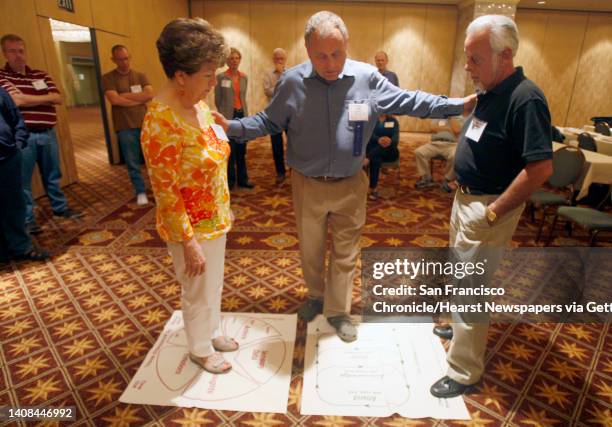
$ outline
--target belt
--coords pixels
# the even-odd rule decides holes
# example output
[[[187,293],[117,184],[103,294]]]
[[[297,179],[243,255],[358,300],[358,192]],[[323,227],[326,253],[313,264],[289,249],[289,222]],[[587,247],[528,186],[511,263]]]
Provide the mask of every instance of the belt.
[[[320,182],[330,182],[328,183],[338,182],[347,178],[350,178],[348,177],[336,177],[322,176],[318,176],[316,177],[310,177],[308,178],[313,179]]]
[[[462,194],[475,195],[484,195],[489,193],[484,192],[484,191],[473,188],[468,187],[470,186],[459,184],[458,189]]]
[[[32,129],[28,129],[28,132],[31,133],[45,133],[51,130],[53,128],[34,128]]]

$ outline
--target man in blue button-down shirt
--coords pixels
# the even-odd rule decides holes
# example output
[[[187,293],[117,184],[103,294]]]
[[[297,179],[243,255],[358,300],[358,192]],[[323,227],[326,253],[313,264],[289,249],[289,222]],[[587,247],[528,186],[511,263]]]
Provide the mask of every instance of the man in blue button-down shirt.
[[[0,207],[0,263],[10,259],[17,260],[44,261],[50,255],[45,251],[34,247],[31,238],[26,230],[26,203],[23,192],[22,173],[22,158],[21,151],[28,143],[28,132],[20,112],[10,95],[0,86]]]
[[[343,341],[356,340],[357,332],[349,317],[353,282],[358,257],[361,232],[365,222],[366,200],[368,180],[361,167],[366,145],[380,114],[404,114],[421,117],[446,117],[460,114],[473,107],[475,98],[450,99],[421,92],[404,91],[392,84],[371,65],[347,59],[348,32],[342,18],[324,10],[310,17],[305,29],[305,44],[310,60],[286,71],[277,84],[274,96],[265,110],[251,117],[228,121],[219,114],[215,114],[217,123],[223,126],[231,137],[249,140],[268,134],[277,134],[284,130],[288,134],[287,160],[292,169],[292,192],[298,232],[303,275],[309,290],[309,298],[298,312],[300,318],[309,321],[322,311]],[[326,239],[329,226],[332,238],[331,253],[327,276],[325,272]]]

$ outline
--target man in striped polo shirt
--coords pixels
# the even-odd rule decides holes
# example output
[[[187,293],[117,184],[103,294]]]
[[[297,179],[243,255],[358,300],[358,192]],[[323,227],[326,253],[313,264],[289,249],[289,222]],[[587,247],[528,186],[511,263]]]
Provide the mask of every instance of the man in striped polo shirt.
[[[15,34],[6,34],[0,40],[0,44],[7,63],[0,71],[0,84],[9,94],[20,110],[30,135],[27,146],[22,149],[22,172],[24,193],[26,201],[26,223],[30,232],[34,234],[41,231],[36,222],[33,211],[34,202],[32,197],[31,184],[34,166],[38,163],[42,180],[46,193],[50,200],[54,217],[73,218],[81,217],[82,213],[70,209],[65,195],[60,187],[61,174],[59,154],[54,126],[58,123],[54,105],[62,104],[62,98],[50,76],[43,71],[32,69],[26,65],[27,59],[25,41]]]

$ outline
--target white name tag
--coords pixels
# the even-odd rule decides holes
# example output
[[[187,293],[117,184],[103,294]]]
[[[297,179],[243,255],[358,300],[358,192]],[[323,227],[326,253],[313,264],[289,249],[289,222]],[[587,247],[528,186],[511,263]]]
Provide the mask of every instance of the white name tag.
[[[48,86],[44,80],[40,79],[39,80],[35,80],[32,82],[32,86],[37,90],[43,90],[48,88]]]
[[[130,91],[133,93],[141,93],[142,91],[142,86],[138,84],[139,85],[134,85],[130,86]]]
[[[232,86],[232,81],[230,80],[222,80],[221,85],[224,88],[231,88]]]
[[[466,133],[466,137],[475,141],[475,142],[479,142],[483,132],[487,125],[487,122],[482,121],[475,117],[473,117],[469,127]]]
[[[384,123],[384,128],[394,128],[395,124],[395,123],[391,121],[387,121],[385,122]]]
[[[212,128],[217,138],[224,141],[229,141],[229,139],[221,126],[217,124],[211,124],[211,128]]]
[[[368,104],[362,103],[364,104],[358,104],[354,103],[349,105],[349,121],[368,121]]]
[[[447,121],[445,120],[439,120],[438,122],[438,126],[441,127],[443,127],[447,125]]]

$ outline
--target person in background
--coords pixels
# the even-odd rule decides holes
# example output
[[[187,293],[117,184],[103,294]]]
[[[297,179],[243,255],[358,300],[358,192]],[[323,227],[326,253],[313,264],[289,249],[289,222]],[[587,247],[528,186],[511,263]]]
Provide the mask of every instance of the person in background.
[[[125,45],[114,45],[111,51],[112,55],[111,59],[116,64],[116,68],[102,76],[102,84],[105,95],[112,106],[113,125],[118,141],[136,197],[136,203],[140,206],[146,205],[148,201],[145,189],[145,184],[141,172],[142,153],[140,143],[141,126],[146,112],[146,104],[154,97],[153,88],[144,73],[133,70],[130,65],[130,53]]]
[[[7,62],[0,72],[0,86],[6,90],[20,110],[29,133],[28,143],[22,150],[22,176],[26,207],[25,221],[29,232],[36,235],[42,231],[34,217],[34,203],[31,186],[34,167],[38,164],[42,181],[46,194],[50,199],[53,217],[77,219],[84,215],[80,212],[69,208],[67,199],[60,186],[61,176],[60,159],[55,128],[57,121],[55,106],[62,103],[62,98],[52,78],[44,71],[33,69],[27,66],[27,54],[25,42],[19,35],[7,34],[0,39],[0,44]]]
[[[269,104],[274,94],[274,90],[279,78],[284,72],[286,67],[287,55],[285,50],[281,48],[274,49],[272,57],[274,65],[274,69],[267,72],[264,76],[263,85],[264,91]],[[284,155],[283,137],[282,133],[270,135],[276,174],[276,183],[279,184],[285,180],[286,174]]]
[[[399,124],[396,118],[389,115],[383,114],[379,118],[366,148],[366,159],[364,159],[364,166],[369,166],[369,200],[377,200],[379,196],[376,189],[378,182],[381,166],[383,162],[393,162],[399,158],[398,144],[399,142]]]
[[[48,252],[34,247],[31,238],[26,229],[25,220],[26,207],[23,190],[22,173],[22,156],[21,149],[27,144],[28,134],[25,124],[19,110],[12,99],[4,89],[0,88],[0,206],[3,206],[0,210],[0,262],[5,262],[9,260],[19,260],[42,261],[49,258]]]
[[[246,99],[248,79],[246,75],[238,70],[241,60],[241,54],[239,50],[232,47],[227,62],[228,69],[217,76],[217,84],[215,88],[215,102],[217,110],[226,117],[241,118],[248,114]],[[231,189],[236,182],[239,188],[254,189],[254,185],[249,182],[246,159],[247,147],[247,142],[239,142],[235,139],[230,138],[231,153],[228,168],[228,181]]]
[[[157,41],[160,62],[168,79],[157,95],[150,103],[142,127],[141,142],[157,207],[157,229],[160,236],[166,242],[173,261],[176,276],[182,288],[182,312],[190,360],[203,369],[214,374],[227,373],[232,367],[219,352],[238,350],[239,345],[233,338],[220,335],[220,311],[224,271],[226,236],[231,227],[230,197],[227,182],[227,165],[230,149],[224,132],[216,130],[209,107],[202,101],[215,85],[215,71],[225,61],[227,50],[223,36],[202,18],[189,19],[181,18],[172,21],[165,26]]]
[[[434,120],[430,121],[430,128],[438,131],[432,135],[430,142],[419,147],[415,151],[415,157],[417,172],[420,178],[415,184],[415,188],[420,189],[437,185],[433,182],[430,164],[431,159],[440,156],[446,160],[444,175],[444,179],[440,187],[447,192],[453,192],[449,184],[455,180],[454,165],[454,160],[457,143],[464,121],[462,115],[446,121],[441,126],[439,121]]]
[[[383,51],[379,51],[375,56],[375,64],[379,72],[385,77],[393,84],[399,88],[399,82],[397,74],[387,69],[388,57],[387,53]]]

